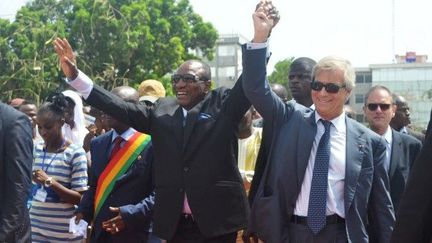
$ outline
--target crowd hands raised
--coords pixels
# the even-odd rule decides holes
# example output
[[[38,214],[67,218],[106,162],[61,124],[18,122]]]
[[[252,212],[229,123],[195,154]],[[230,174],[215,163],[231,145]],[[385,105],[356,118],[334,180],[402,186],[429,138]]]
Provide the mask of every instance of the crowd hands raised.
[[[432,128],[430,123],[425,137],[417,136],[420,140],[408,133],[409,109],[406,100],[380,85],[372,87],[365,96],[364,113],[369,129],[351,119],[349,107],[344,106],[354,88],[355,72],[348,60],[330,56],[317,62],[305,56],[294,60],[288,73],[289,87],[294,99],[288,102],[285,87],[278,85],[269,86],[265,76],[270,34],[281,18],[271,1],[264,0],[258,3],[252,16],[254,31],[253,40],[243,46],[243,72],[231,91],[223,87],[211,90],[211,71],[207,64],[198,60],[189,60],[180,65],[172,77],[174,97],[166,99],[162,84],[154,80],[144,81],[138,90],[122,85],[109,92],[98,86],[78,69],[75,54],[68,41],[62,38],[54,39],[54,48],[67,81],[77,92],[69,90],[51,95],[38,109],[33,102],[16,99],[12,104],[31,119],[23,119],[21,114],[1,103],[2,133],[14,147],[0,150],[2,173],[11,173],[15,177],[2,180],[2,188],[20,185],[6,195],[11,189],[2,189],[0,230],[0,242],[84,242],[119,242],[324,242],[430,242],[432,193],[428,190],[432,181],[428,179],[432,155]],[[69,224],[78,224],[83,219],[91,225],[88,235],[78,235],[69,231]],[[16,118],[17,124],[4,133],[9,125],[3,113]],[[29,207],[19,207],[8,215],[5,209],[20,201]],[[92,107],[86,113],[78,94]],[[32,187],[30,195],[23,189]]]

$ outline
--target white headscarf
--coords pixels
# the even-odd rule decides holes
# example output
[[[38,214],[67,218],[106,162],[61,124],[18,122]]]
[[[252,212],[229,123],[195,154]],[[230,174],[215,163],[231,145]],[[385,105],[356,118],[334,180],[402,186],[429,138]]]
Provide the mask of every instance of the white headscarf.
[[[88,132],[87,128],[85,126],[85,118],[84,116],[82,100],[78,93],[75,92],[71,90],[66,90],[62,92],[65,96],[70,98],[74,101],[75,105],[74,110],[74,121],[75,125],[73,129],[71,129],[70,125],[69,125],[65,123],[62,128],[63,133],[66,139],[70,140],[73,143],[82,147],[83,145],[84,138]]]

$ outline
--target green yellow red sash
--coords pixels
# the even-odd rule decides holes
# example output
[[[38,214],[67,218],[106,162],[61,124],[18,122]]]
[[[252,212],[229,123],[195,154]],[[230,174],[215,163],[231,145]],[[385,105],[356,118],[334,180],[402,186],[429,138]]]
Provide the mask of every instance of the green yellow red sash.
[[[151,140],[151,136],[137,132],[136,132],[112,158],[98,179],[94,202],[94,217],[96,217],[105,201],[108,196],[111,192],[117,179],[123,175],[129,168],[150,141]]]

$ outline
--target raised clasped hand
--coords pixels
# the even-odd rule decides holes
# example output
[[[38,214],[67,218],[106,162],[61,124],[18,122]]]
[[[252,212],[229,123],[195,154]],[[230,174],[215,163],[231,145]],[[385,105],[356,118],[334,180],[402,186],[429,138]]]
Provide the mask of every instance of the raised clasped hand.
[[[280,18],[278,11],[274,6],[270,0],[263,0],[257,4],[256,9],[253,15],[254,27],[255,30],[254,41],[258,43],[267,41],[268,36],[269,37],[272,30],[277,24],[279,22]]]

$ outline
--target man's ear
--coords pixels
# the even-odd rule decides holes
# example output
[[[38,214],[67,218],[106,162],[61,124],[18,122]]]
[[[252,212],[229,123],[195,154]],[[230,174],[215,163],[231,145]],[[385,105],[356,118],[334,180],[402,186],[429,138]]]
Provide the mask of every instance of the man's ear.
[[[205,83],[205,86],[204,91],[206,95],[211,89],[212,83],[212,81],[210,80],[206,81],[205,81],[204,85]]]

